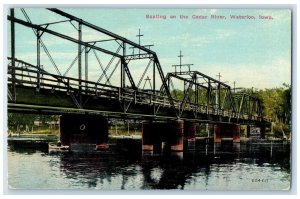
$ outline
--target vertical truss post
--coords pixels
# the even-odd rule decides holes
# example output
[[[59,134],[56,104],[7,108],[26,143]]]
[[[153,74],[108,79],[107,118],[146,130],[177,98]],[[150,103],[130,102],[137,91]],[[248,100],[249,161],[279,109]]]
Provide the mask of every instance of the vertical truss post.
[[[221,107],[221,87],[219,82],[218,84],[218,115],[220,115]]]
[[[248,99],[249,97],[248,108],[248,119],[250,119],[252,115],[251,106],[252,100],[249,95]]]
[[[156,95],[155,97],[156,92],[155,87],[156,87],[155,80],[156,82],[155,75],[155,62],[153,62],[153,101],[155,102],[156,100]],[[154,103],[153,104],[153,108],[154,114],[152,115],[156,115],[156,108]]]
[[[248,111],[247,108],[248,110],[248,105],[249,97],[248,99],[246,95],[245,97],[245,102],[243,108],[243,115],[246,115],[244,114],[248,115]]]
[[[85,81],[86,81],[88,81],[88,48],[89,47],[85,46]],[[88,84],[87,82],[86,82],[86,86],[85,84],[86,88],[87,90]]]
[[[206,111],[207,115],[209,112],[209,107],[210,97],[211,87],[210,80],[208,80],[207,94],[207,98]]]
[[[199,89],[198,91],[199,88],[197,84],[196,86],[196,78],[195,81],[195,100],[194,98],[196,106],[199,108],[199,104],[198,99]]]
[[[195,74],[193,78],[193,82],[195,86],[194,97],[194,103],[195,105],[193,109],[195,111],[194,113],[196,119],[197,117],[197,113],[200,109],[198,105],[198,91],[197,78],[197,74]]]
[[[78,44],[78,71],[79,87],[79,91],[81,91],[81,87],[82,73],[82,66],[81,53],[81,49],[82,33],[82,25],[80,22],[78,25],[78,39],[80,42]]]
[[[12,85],[13,89],[12,87],[13,93],[13,100],[16,101],[16,88],[15,71],[15,24],[12,19],[11,22],[11,48],[12,68]],[[13,20],[14,18],[14,10],[12,7],[10,10],[10,15]]]
[[[155,88],[156,90],[155,86],[156,88],[155,81],[155,62],[153,62],[153,93],[155,96]]]
[[[219,102],[218,97],[219,97],[218,94],[218,88],[219,90],[218,84],[215,84],[215,111],[218,116],[218,100]]]
[[[78,26],[78,41],[79,39],[78,46],[78,71],[79,87],[79,105],[82,106],[82,94],[81,96],[82,88],[82,62],[81,55],[82,51],[81,47],[82,39],[82,25],[79,21]]]
[[[40,86],[40,70],[41,72],[40,68],[41,70],[40,59],[40,53],[41,39],[40,41],[41,35],[39,30],[37,30],[37,70],[38,68],[37,75],[37,89],[39,92]]]
[[[121,88],[125,88],[125,64],[126,64],[124,56],[125,58],[126,54],[126,44],[127,43],[123,42],[123,58],[121,60]]]
[[[82,25],[80,22],[78,25],[78,41],[79,39],[78,48],[78,71],[79,87],[79,92],[81,92],[81,86],[82,74],[82,70],[81,55],[81,50],[82,34]]]

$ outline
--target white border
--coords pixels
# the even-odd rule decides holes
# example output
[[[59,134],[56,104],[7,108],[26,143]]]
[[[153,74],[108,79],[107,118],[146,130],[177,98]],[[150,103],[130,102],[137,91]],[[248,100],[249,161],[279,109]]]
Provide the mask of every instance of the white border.
[[[293,66],[292,70],[293,100],[293,121],[292,162],[292,190],[288,192],[276,191],[269,192],[263,191],[237,191],[239,192],[225,191],[216,192],[210,191],[205,192],[181,191],[101,191],[97,190],[77,191],[66,191],[60,190],[42,191],[38,190],[26,191],[17,191],[12,194],[20,194],[19,196],[27,198],[40,197],[36,195],[52,194],[60,194],[64,199],[66,194],[73,194],[72,198],[82,198],[82,195],[88,195],[93,198],[100,197],[88,194],[126,195],[125,198],[132,198],[131,194],[136,195],[133,197],[157,197],[152,195],[153,194],[159,194],[163,196],[169,194],[176,195],[178,196],[171,196],[181,198],[185,195],[189,195],[189,197],[204,197],[202,196],[193,196],[189,194],[204,194],[207,198],[218,197],[232,198],[237,197],[254,198],[253,194],[262,196],[276,198],[288,197],[295,198],[299,195],[299,183],[295,184],[300,179],[295,170],[297,165],[296,163],[299,158],[299,147],[297,147],[299,136],[297,136],[297,113],[300,111],[297,105],[298,94],[297,79],[299,76],[299,70],[297,70],[297,57],[299,57],[297,50],[298,43],[297,39],[299,23],[297,11],[299,5],[297,0],[276,0],[270,1],[248,0],[241,1],[215,0],[200,2],[203,4],[196,4],[200,1],[192,0],[187,0],[183,1],[177,0],[172,0],[172,4],[167,0],[151,0],[143,1],[143,4],[135,4],[138,3],[142,3],[132,0],[127,0],[126,3],[121,0],[113,0],[102,2],[95,0],[85,0],[83,5],[81,1],[75,2],[70,0],[66,1],[59,0],[55,0],[43,2],[35,0],[2,0],[2,8],[0,12],[2,29],[0,42],[3,46],[0,56],[0,60],[5,60],[6,54],[5,50],[7,46],[5,36],[6,25],[5,20],[6,13],[4,13],[9,5],[18,4],[27,7],[53,7],[57,6],[70,7],[78,7],[83,6],[88,7],[101,6],[97,3],[102,3],[101,7],[144,7],[148,8],[163,7],[178,7],[182,8],[195,7],[218,8],[239,8],[243,7],[252,8],[280,8],[285,7],[289,4],[295,4],[287,6],[293,7]],[[1,93],[0,100],[3,102],[0,107],[1,119],[2,119],[0,123],[2,136],[0,136],[0,143],[2,143],[3,149],[0,154],[1,160],[0,169],[5,172],[0,172],[0,179],[3,180],[1,184],[5,186],[1,188],[2,193],[11,194],[13,193],[7,190],[7,177],[6,154],[6,115],[6,94],[5,90],[6,84],[6,78],[4,78],[0,82]],[[5,65],[2,65],[0,72],[1,76],[6,77],[6,72]],[[16,197],[16,195],[5,195],[5,198]],[[137,196],[141,194],[151,194],[150,196]],[[206,195],[208,194],[221,195],[226,195],[224,196],[218,196]],[[289,196],[282,196],[282,194],[289,194]],[[50,197],[58,197],[56,196],[47,196]],[[229,195],[233,193],[233,197]],[[31,196],[33,194],[36,196]]]

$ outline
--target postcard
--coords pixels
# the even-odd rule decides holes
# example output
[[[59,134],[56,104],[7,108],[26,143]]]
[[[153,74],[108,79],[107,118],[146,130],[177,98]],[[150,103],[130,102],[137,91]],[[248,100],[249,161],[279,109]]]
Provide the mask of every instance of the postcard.
[[[171,8],[83,8],[31,8],[13,7],[8,9],[7,22],[7,123],[8,127],[7,138],[8,186],[10,190],[121,190],[147,190],[240,191],[289,191],[291,186],[291,144],[292,130],[291,117],[292,21],[292,10],[283,8],[273,9],[261,8],[250,9]]]

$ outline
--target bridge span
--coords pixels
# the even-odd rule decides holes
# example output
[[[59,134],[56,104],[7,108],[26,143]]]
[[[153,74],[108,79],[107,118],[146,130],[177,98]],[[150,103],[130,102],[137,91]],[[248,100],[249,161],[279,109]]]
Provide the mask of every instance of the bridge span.
[[[61,114],[61,141],[63,145],[70,145],[74,143],[94,143],[100,148],[106,148],[107,138],[107,117],[144,120],[143,125],[143,150],[153,150],[163,142],[168,143],[172,150],[183,150],[183,142],[184,138],[191,140],[195,139],[195,130],[197,123],[209,123],[214,125],[214,142],[221,142],[221,137],[232,137],[234,142],[239,142],[240,134],[240,124],[251,125],[260,128],[261,135],[264,136],[265,121],[263,115],[263,111],[260,99],[253,93],[235,92],[228,84],[197,71],[190,70],[190,65],[181,63],[177,66],[181,69],[165,74],[156,52],[150,49],[151,45],[141,45],[116,34],[69,14],[58,9],[47,9],[46,12],[59,16],[63,20],[40,23],[36,23],[31,20],[25,9],[11,9],[7,18],[10,22],[10,55],[7,60],[8,66],[8,111],[44,114]],[[63,41],[76,46],[76,55],[69,65],[57,63],[46,45],[50,37],[58,42]],[[16,25],[30,31],[36,43],[31,48],[35,49],[36,57],[35,61],[21,59],[17,56],[24,57],[16,50],[17,42],[23,42],[16,35]],[[75,33],[67,33],[56,26],[63,24],[68,24],[74,27]],[[86,35],[92,31],[104,39],[94,41],[88,40]],[[137,66],[144,69],[141,74],[137,74]],[[59,48],[54,48],[58,54]]]

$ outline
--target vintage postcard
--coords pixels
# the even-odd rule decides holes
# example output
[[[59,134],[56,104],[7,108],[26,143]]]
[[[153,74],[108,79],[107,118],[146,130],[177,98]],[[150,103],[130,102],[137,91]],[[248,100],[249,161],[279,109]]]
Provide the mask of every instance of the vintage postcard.
[[[7,114],[7,155],[8,189],[13,190],[52,189],[59,190],[90,189],[105,190],[145,190],[244,191],[289,191],[291,186],[291,144],[292,130],[291,117],[292,21],[292,11],[288,9],[239,9],[169,8],[157,9],[135,8],[34,8],[10,7],[7,13]]]

